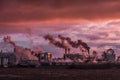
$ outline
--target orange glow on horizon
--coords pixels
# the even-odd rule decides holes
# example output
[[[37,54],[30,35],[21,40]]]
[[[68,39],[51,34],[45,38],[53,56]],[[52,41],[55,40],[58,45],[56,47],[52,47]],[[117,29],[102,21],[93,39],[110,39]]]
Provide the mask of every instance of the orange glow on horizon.
[[[9,24],[13,25],[11,24],[16,25],[29,24],[43,24],[47,25],[48,23],[48,25],[53,24],[57,24],[66,23],[70,24],[68,23],[74,23],[87,22],[91,22],[95,23],[100,22],[113,21],[119,20],[118,21],[120,20],[120,19],[108,18],[104,19],[95,19],[91,20],[83,19],[53,19],[41,21],[24,21],[10,22],[3,22],[1,23],[0,21],[0,24]]]

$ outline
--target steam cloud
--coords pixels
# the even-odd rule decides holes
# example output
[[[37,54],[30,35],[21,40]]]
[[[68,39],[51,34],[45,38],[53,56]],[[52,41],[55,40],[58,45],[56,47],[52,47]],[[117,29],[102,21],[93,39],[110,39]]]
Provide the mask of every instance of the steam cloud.
[[[15,42],[11,40],[11,36],[7,36],[3,38],[4,42],[11,43],[9,44],[13,45],[15,54],[17,59],[16,64],[18,64],[22,58],[22,60],[37,60],[39,59],[31,54],[31,50],[26,48],[24,50],[24,48],[19,46],[15,44]],[[36,49],[36,51],[37,51],[37,50]]]

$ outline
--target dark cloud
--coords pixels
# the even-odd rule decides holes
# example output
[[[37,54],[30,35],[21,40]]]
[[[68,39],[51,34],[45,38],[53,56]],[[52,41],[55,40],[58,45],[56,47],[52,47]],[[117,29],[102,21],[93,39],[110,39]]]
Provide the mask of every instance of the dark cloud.
[[[17,26],[16,25],[12,25],[4,24],[0,24],[0,34],[4,34],[15,33],[23,32],[23,29],[25,29],[20,26],[15,27]]]
[[[47,21],[55,19],[86,19],[91,20],[97,19],[116,18],[120,18],[120,4],[119,6],[120,0],[73,0],[75,1],[71,0],[11,0],[13,1],[7,0],[0,0],[0,23],[7,22],[13,22],[36,21]]]
[[[59,33],[61,31],[67,30],[68,29],[68,25],[70,29],[73,24],[67,24],[67,27],[66,24],[48,24],[50,25],[46,24],[41,24],[37,23],[39,24],[34,23],[28,24],[18,24],[20,23],[13,24],[9,24],[5,23],[7,24],[3,23],[3,25],[1,22],[0,27],[0,34],[6,34],[21,33],[27,33],[28,32],[27,29],[30,29],[32,33],[33,31],[34,34],[38,34],[43,36],[45,34],[57,32]]]

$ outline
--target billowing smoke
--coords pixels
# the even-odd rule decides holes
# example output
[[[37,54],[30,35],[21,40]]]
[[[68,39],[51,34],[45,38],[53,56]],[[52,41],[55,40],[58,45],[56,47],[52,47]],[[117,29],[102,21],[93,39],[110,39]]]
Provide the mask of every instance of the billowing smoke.
[[[4,42],[10,42],[11,41],[11,37],[9,36],[7,36],[3,38]]]
[[[33,50],[35,54],[37,54],[41,53],[41,52],[38,47],[34,47]]]
[[[11,40],[11,36],[7,36],[3,38],[4,42],[10,43],[14,48],[14,52],[16,56],[17,59],[16,64],[17,64],[22,60],[38,60],[38,58],[32,55],[31,50],[26,48],[24,49],[23,47],[16,45],[14,41]]]
[[[66,41],[74,48],[78,48],[79,47],[80,48],[82,52],[87,51],[89,55],[90,47],[86,44],[88,43],[83,42],[82,40],[72,41],[73,40],[69,37],[63,37],[62,35],[58,35],[61,36],[59,38],[64,40],[68,40]]]
[[[51,41],[49,42],[57,46],[58,47],[66,49],[68,49],[69,52],[70,50],[71,49],[67,47],[69,46],[65,46],[64,41],[65,43],[65,39],[68,43],[69,44],[74,48],[81,48],[79,49],[83,52],[87,51],[89,55],[90,47],[86,44],[88,43],[83,42],[82,40],[72,41],[73,40],[69,37],[63,37],[62,35],[58,35],[58,38],[62,41],[60,42],[55,40],[55,38],[51,35],[49,34],[44,37],[45,39]]]
[[[90,47],[86,44],[88,43],[82,42],[80,42],[82,43],[77,45],[81,45],[84,49],[88,50],[87,51],[89,55],[90,49]]]
[[[64,38],[63,40],[61,36],[61,41],[57,41],[52,35],[48,34],[44,36],[45,40],[49,40],[49,42],[57,47],[65,49],[65,53],[69,52],[68,53],[70,52],[70,48],[64,43]],[[59,35],[59,37],[60,37],[60,36]]]
[[[7,42],[13,45],[14,48],[16,46],[14,42],[12,41],[11,40],[11,36],[7,36],[3,38],[4,42]]]

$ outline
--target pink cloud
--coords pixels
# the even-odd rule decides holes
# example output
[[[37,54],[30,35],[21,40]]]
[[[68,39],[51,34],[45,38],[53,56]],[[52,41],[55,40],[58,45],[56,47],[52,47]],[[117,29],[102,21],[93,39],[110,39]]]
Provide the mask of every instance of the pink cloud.
[[[119,26],[117,22],[116,24],[116,20],[112,20],[110,23],[110,21],[100,22],[97,24],[97,22],[90,22],[86,21],[77,23],[70,23],[62,24],[64,23],[54,24],[22,24],[18,25],[14,24],[9,25],[11,24],[6,25],[2,24],[3,25],[0,25],[5,27],[0,27],[1,37],[0,35],[0,39],[2,42],[2,37],[5,35],[11,35],[13,39],[18,45],[26,47],[33,46],[39,46],[40,49],[44,51],[49,51],[57,55],[61,56],[64,52],[64,51],[58,48],[57,48],[54,46],[49,45],[49,43],[43,39],[43,36],[48,33],[53,35],[56,36],[59,34],[63,35],[64,36],[68,36],[72,38],[74,40],[80,39],[87,43],[92,47],[100,48],[106,46],[112,47],[113,48],[117,50],[119,50],[119,45],[118,45],[120,41],[119,37],[120,33]],[[26,28],[29,27],[32,29],[32,34],[30,35],[26,32]],[[32,43],[34,44],[30,45],[32,39],[33,42]],[[55,51],[52,50],[56,49],[55,50]],[[108,24],[109,22],[109,26]],[[60,52],[58,51],[60,50]],[[73,50],[72,52],[74,52]],[[3,33],[4,31],[4,34]],[[78,51],[79,53],[79,50]]]

